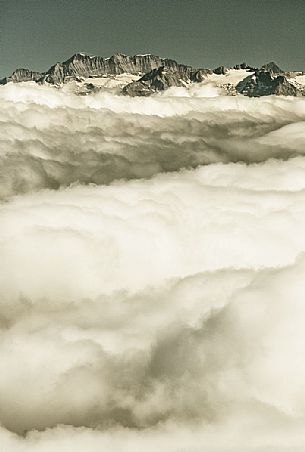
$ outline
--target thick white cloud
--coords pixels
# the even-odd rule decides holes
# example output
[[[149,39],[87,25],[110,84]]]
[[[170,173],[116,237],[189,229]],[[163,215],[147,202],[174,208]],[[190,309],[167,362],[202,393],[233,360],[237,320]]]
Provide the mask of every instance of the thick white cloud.
[[[305,242],[305,162],[302,149],[305,139],[302,122],[305,116],[304,101],[297,99],[252,99],[221,97],[207,98],[177,90],[149,99],[132,99],[102,94],[91,98],[29,85],[1,89],[3,133],[1,194],[6,199],[0,206],[0,424],[0,452],[136,451],[195,452],[203,449],[217,451],[301,451],[305,443],[304,433],[305,399],[303,351],[305,344],[304,320]],[[212,155],[216,163],[188,170]],[[103,170],[105,152],[114,159],[107,172]],[[130,174],[116,156],[129,160]],[[93,181],[90,164],[102,178]],[[196,164],[187,164],[191,155],[196,155]],[[169,168],[172,172],[156,174]],[[123,177],[137,180],[114,180]]]
[[[188,92],[182,89],[174,89],[164,95],[143,99],[131,98],[104,93],[90,96],[74,96],[66,92],[46,87],[28,84],[13,85],[9,84],[0,89],[0,177],[0,194],[2,198],[43,188],[57,188],[79,182],[83,184],[107,184],[117,179],[126,179],[152,176],[160,172],[174,171],[185,167],[192,168],[204,163],[233,161],[260,162],[272,157],[285,158],[304,153],[304,138],[305,104],[303,99],[286,98],[249,99],[242,96],[230,97],[219,96],[205,97],[207,87]]]

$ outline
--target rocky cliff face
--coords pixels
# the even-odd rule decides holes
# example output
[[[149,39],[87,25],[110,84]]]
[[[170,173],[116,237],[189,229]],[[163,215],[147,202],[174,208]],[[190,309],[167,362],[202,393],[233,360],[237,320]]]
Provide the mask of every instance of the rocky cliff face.
[[[263,71],[269,72],[273,75],[278,75],[286,73],[274,62],[270,62],[265,64],[264,64],[261,69]]]
[[[5,84],[11,82],[35,81],[39,83],[47,83],[59,86],[70,81],[81,82],[82,89],[77,89],[77,94],[88,94],[101,88],[83,79],[92,78],[93,83],[95,78],[108,77],[113,78],[118,77],[122,74],[131,74],[139,77],[139,79],[123,87],[123,94],[135,96],[145,96],[156,92],[163,91],[172,86],[185,86],[195,82],[201,82],[212,74],[212,77],[217,76],[225,80],[221,83],[225,84],[228,76],[230,77],[235,70],[245,70],[251,74],[238,83],[234,81],[227,93],[232,94],[239,93],[248,96],[257,97],[275,94],[280,95],[290,95],[294,96],[305,95],[305,87],[295,82],[295,77],[302,73],[292,73],[284,72],[276,63],[272,62],[263,65],[260,69],[256,69],[244,63],[237,65],[232,68],[221,66],[213,70],[207,69],[194,69],[189,66],[177,63],[175,60],[163,58],[151,54],[130,56],[119,53],[107,58],[96,56],[91,56],[81,53],[77,53],[62,63],[57,63],[44,73],[34,72],[28,69],[18,69],[10,76],[0,80],[0,84]]]
[[[213,73],[214,72],[210,69],[195,69],[197,70],[192,70],[189,75],[190,81],[193,82],[201,82],[209,75]]]
[[[15,82],[15,83],[19,82],[32,81],[37,81],[42,78],[43,74],[39,72],[34,72],[28,69],[20,68],[21,69],[17,69],[8,77],[3,78],[5,79],[0,80],[0,84],[6,84],[10,82]]]
[[[274,75],[273,71],[259,70],[254,73],[255,74],[250,75],[243,80],[237,84],[236,89],[238,93],[251,97],[258,97],[270,95],[299,96],[304,95],[303,89],[299,88],[292,83],[283,75]]]
[[[173,86],[184,86],[191,81],[190,80],[189,77],[185,74],[171,69],[167,70],[162,66],[160,68],[154,69],[146,74],[137,81],[133,82],[129,84],[123,88],[123,93],[132,96],[147,96],[154,93],[159,91],[163,91]]]
[[[93,57],[79,53],[74,55],[69,59],[62,63],[58,63],[50,68],[43,77],[43,81],[53,84],[62,84],[69,80],[81,77],[87,78],[90,77],[100,77],[104,75],[116,75],[124,73],[135,74],[144,74],[149,72],[162,66],[167,69],[173,70],[183,74],[187,74],[191,72],[192,68],[188,66],[180,64],[173,60],[169,59],[163,59],[157,56],[151,55],[141,55],[129,56],[122,54],[116,54],[109,58]]]
[[[220,66],[218,67],[214,69],[213,68],[213,73],[217,74],[218,75],[223,75],[228,72],[229,68],[228,68],[224,66]]]
[[[192,82],[202,82],[206,75],[213,71],[207,70],[194,70],[180,71],[174,68],[169,69],[162,66],[161,67],[154,69],[143,76],[140,79],[129,84],[123,88],[123,94],[134,96],[146,96],[156,92],[163,91],[173,86],[178,87],[186,86]]]
[[[160,67],[164,67],[164,69],[178,72],[183,77],[188,77],[198,81],[202,79],[204,74],[204,70],[195,70],[191,67],[186,65],[177,63],[175,60],[164,58],[150,54],[130,56],[118,53],[108,58],[96,56],[91,56],[81,53],[77,53],[65,61],[54,65],[44,73],[33,72],[25,69],[16,70],[10,77],[5,78],[1,81],[2,85],[11,81],[16,82],[32,80],[38,81],[42,83],[47,82],[47,83],[59,85],[71,80],[77,80],[81,78],[97,77],[101,77],[105,75],[117,75],[125,73],[131,74],[135,74],[140,76]]]
[[[242,69],[250,71],[248,72],[252,72],[258,69],[254,69],[253,66],[251,66],[244,62],[243,62],[241,63],[240,63],[234,66],[233,69],[239,70]]]

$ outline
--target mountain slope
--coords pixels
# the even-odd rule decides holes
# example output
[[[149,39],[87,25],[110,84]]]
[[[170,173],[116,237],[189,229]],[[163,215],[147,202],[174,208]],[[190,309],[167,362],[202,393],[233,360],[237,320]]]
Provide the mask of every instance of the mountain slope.
[[[236,89],[238,93],[252,97],[258,97],[270,95],[299,96],[305,95],[304,89],[290,82],[288,78],[284,75],[274,75],[274,71],[268,71],[260,70],[252,74],[247,77],[243,80],[237,84]]]
[[[46,83],[60,87],[71,82],[75,84],[73,93],[86,95],[102,89],[116,89],[116,93],[120,93],[132,96],[147,96],[157,92],[163,91],[173,86],[180,87],[187,87],[195,83],[211,83],[221,88],[229,95],[240,94],[252,97],[259,97],[269,95],[278,95],[301,96],[305,95],[305,85],[302,78],[305,73],[285,72],[274,62],[265,63],[260,69],[256,69],[244,63],[238,64],[232,68],[221,66],[214,69],[195,69],[190,66],[178,63],[174,60],[150,54],[129,56],[121,53],[116,54],[108,58],[97,56],[90,56],[83,53],[76,53],[64,62],[53,65],[45,73],[35,72],[28,69],[18,69],[9,76],[0,80],[0,84],[15,83],[33,81],[39,83]]]
[[[142,75],[162,66],[167,69],[177,71],[182,74],[189,74],[193,69],[192,67],[182,64],[177,63],[175,60],[163,58],[151,54],[130,56],[118,53],[109,58],[105,58],[98,56],[90,56],[83,53],[77,53],[65,61],[54,65],[44,73],[35,73],[27,70],[23,73],[19,72],[16,78],[13,73],[10,77],[3,78],[1,83],[4,84],[10,81],[17,82],[32,80],[54,84],[60,84],[65,83],[71,80],[76,80],[82,77],[86,78],[91,77],[100,77],[106,75],[116,75],[125,73]],[[36,74],[34,79],[29,73]]]
[[[163,91],[173,86],[180,87],[186,86],[193,82],[201,83],[209,72],[208,70],[196,70],[180,72],[176,70],[170,69],[166,70],[164,66],[154,69],[143,76],[137,81],[135,81],[127,85],[122,89],[123,93],[132,96],[146,96],[159,91]]]
[[[11,75],[0,80],[0,85],[4,85],[10,82],[15,82],[15,83],[27,81],[36,81],[40,80],[43,76],[43,74],[39,72],[35,72],[28,69],[20,68],[14,71]]]

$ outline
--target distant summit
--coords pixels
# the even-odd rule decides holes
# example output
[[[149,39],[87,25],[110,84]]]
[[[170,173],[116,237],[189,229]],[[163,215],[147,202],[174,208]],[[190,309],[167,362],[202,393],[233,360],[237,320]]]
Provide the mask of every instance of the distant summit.
[[[33,81],[40,84],[48,84],[60,87],[72,81],[78,83],[82,86],[76,93],[85,95],[95,92],[107,85],[116,86],[122,94],[134,96],[144,96],[163,91],[173,86],[180,87],[187,87],[194,83],[209,81],[224,89],[229,95],[240,94],[252,97],[257,97],[269,95],[283,95],[296,96],[305,95],[305,83],[299,83],[297,77],[304,73],[285,72],[273,61],[265,64],[260,68],[254,68],[243,62],[232,67],[220,66],[214,69],[197,69],[187,65],[179,63],[172,59],[164,58],[151,54],[144,54],[129,56],[122,53],[118,53],[106,58],[78,52],[63,62],[58,62],[42,73],[33,71],[29,69],[16,69],[11,75],[0,80],[0,84],[15,83]],[[125,74],[125,79],[117,79]],[[103,83],[96,83],[99,78]]]
[[[58,62],[44,73],[35,73],[28,70],[23,73],[18,73],[18,77],[14,76],[15,72],[9,77],[2,79],[0,83],[5,84],[11,81],[16,82],[34,80],[41,83],[62,84],[74,79],[94,77],[100,77],[106,75],[116,75],[124,73],[142,75],[152,70],[161,67],[186,74],[192,71],[192,67],[182,64],[178,64],[175,60],[163,58],[150,54],[130,56],[120,53],[115,54],[109,58],[105,58],[98,56],[90,56],[84,53],[76,53],[62,63]]]
[[[286,73],[274,62],[270,62],[265,64],[259,69],[254,70],[254,72],[243,80],[238,83],[236,87],[237,92],[250,97],[258,97],[270,95],[299,96],[305,95],[304,86],[298,85],[291,76],[291,73]]]
[[[17,68],[11,75],[0,80],[0,84],[6,84],[10,82],[19,83],[17,82],[32,81],[38,81],[42,78],[43,74],[39,72],[34,72],[28,69],[21,68]]]
[[[269,72],[275,75],[284,74],[286,73],[274,62],[270,62],[265,64],[261,67],[261,69],[262,71]]]
[[[206,75],[213,72],[209,70],[197,70],[179,71],[171,69],[166,69],[163,65],[160,68],[154,69],[140,78],[140,79],[129,84],[123,88],[123,93],[133,96],[146,96],[159,91],[163,91],[173,86],[180,87],[186,86],[190,83],[195,82],[201,82],[205,79]]]
[[[305,93],[303,89],[296,86],[292,83],[283,75],[274,75],[273,71],[262,70],[258,70],[252,75],[250,75],[243,80],[237,84],[236,88],[237,92],[250,97],[258,97],[270,95],[277,95],[292,96],[305,95]]]

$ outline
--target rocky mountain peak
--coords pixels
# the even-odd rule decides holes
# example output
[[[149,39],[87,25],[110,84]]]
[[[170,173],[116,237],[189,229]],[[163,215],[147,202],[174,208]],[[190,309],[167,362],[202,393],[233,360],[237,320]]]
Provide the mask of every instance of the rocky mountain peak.
[[[213,73],[217,74],[218,75],[223,75],[228,72],[229,69],[227,67],[223,66],[220,66],[218,67],[214,69],[213,68]]]
[[[233,65],[233,69],[237,70],[241,70],[240,69],[249,71],[253,72],[258,69],[256,69],[244,62],[238,64],[234,66]]]
[[[10,76],[3,78],[5,79],[0,80],[0,85],[2,85],[6,84],[10,82],[19,83],[17,82],[34,81],[38,81],[43,75],[42,73],[34,71],[24,68],[17,68]]]
[[[184,73],[171,69],[167,69],[163,66],[154,69],[142,77],[137,81],[133,82],[129,84],[123,88],[123,94],[133,96],[147,96],[157,92],[163,91],[173,86],[179,87],[185,86],[190,82],[190,78]]]
[[[130,58],[129,56],[123,53],[119,52],[114,54],[113,54],[111,58],[115,59],[114,60],[118,59],[119,60],[123,59]]]
[[[267,63],[262,66],[261,69],[263,71],[269,72],[273,74],[283,74],[285,73],[276,63],[272,61],[272,62]]]
[[[285,72],[273,61],[265,64],[259,69],[254,68],[243,62],[233,67],[220,66],[214,69],[195,69],[190,66],[179,63],[172,59],[164,58],[151,54],[140,54],[129,56],[123,53],[116,53],[110,57],[92,56],[82,52],[77,52],[65,61],[56,63],[43,73],[37,72],[22,68],[15,70],[11,75],[0,80],[0,84],[15,83],[27,81],[32,81],[60,86],[70,81],[82,82],[87,87],[84,93],[93,92],[99,89],[98,85],[92,84],[90,79],[105,77],[111,79],[124,74],[128,76],[122,93],[132,95],[147,95],[164,90],[172,86],[186,86],[190,84],[203,82],[210,74],[227,75],[228,85],[232,89],[229,93],[234,94],[238,93],[249,96],[255,97],[273,94],[286,95],[305,95],[305,87],[297,82],[297,77],[303,73]],[[236,78],[240,75],[234,73],[230,80],[232,69],[241,71],[243,80],[237,83]],[[250,72],[249,76],[245,77],[244,70]],[[127,85],[130,80],[136,80]],[[220,81],[225,78],[219,77]],[[233,79],[233,84],[229,81]]]
[[[257,70],[254,74],[250,75],[243,80],[237,84],[236,89],[239,93],[246,95],[250,97],[257,97],[275,94],[275,95],[279,95],[292,96],[303,95],[303,90],[300,89],[292,83],[283,75],[278,75],[273,73],[273,71],[268,71],[265,69],[261,70]]]
[[[72,79],[93,77],[101,77],[105,75],[116,75],[126,73],[138,75],[142,75],[162,66],[168,69],[176,70],[182,73],[190,73],[192,68],[185,65],[179,64],[174,60],[161,58],[151,54],[129,56],[122,53],[117,53],[108,58],[87,55],[83,53],[77,53],[62,63],[58,63],[50,68],[45,74],[42,81],[54,84],[62,84]]]

